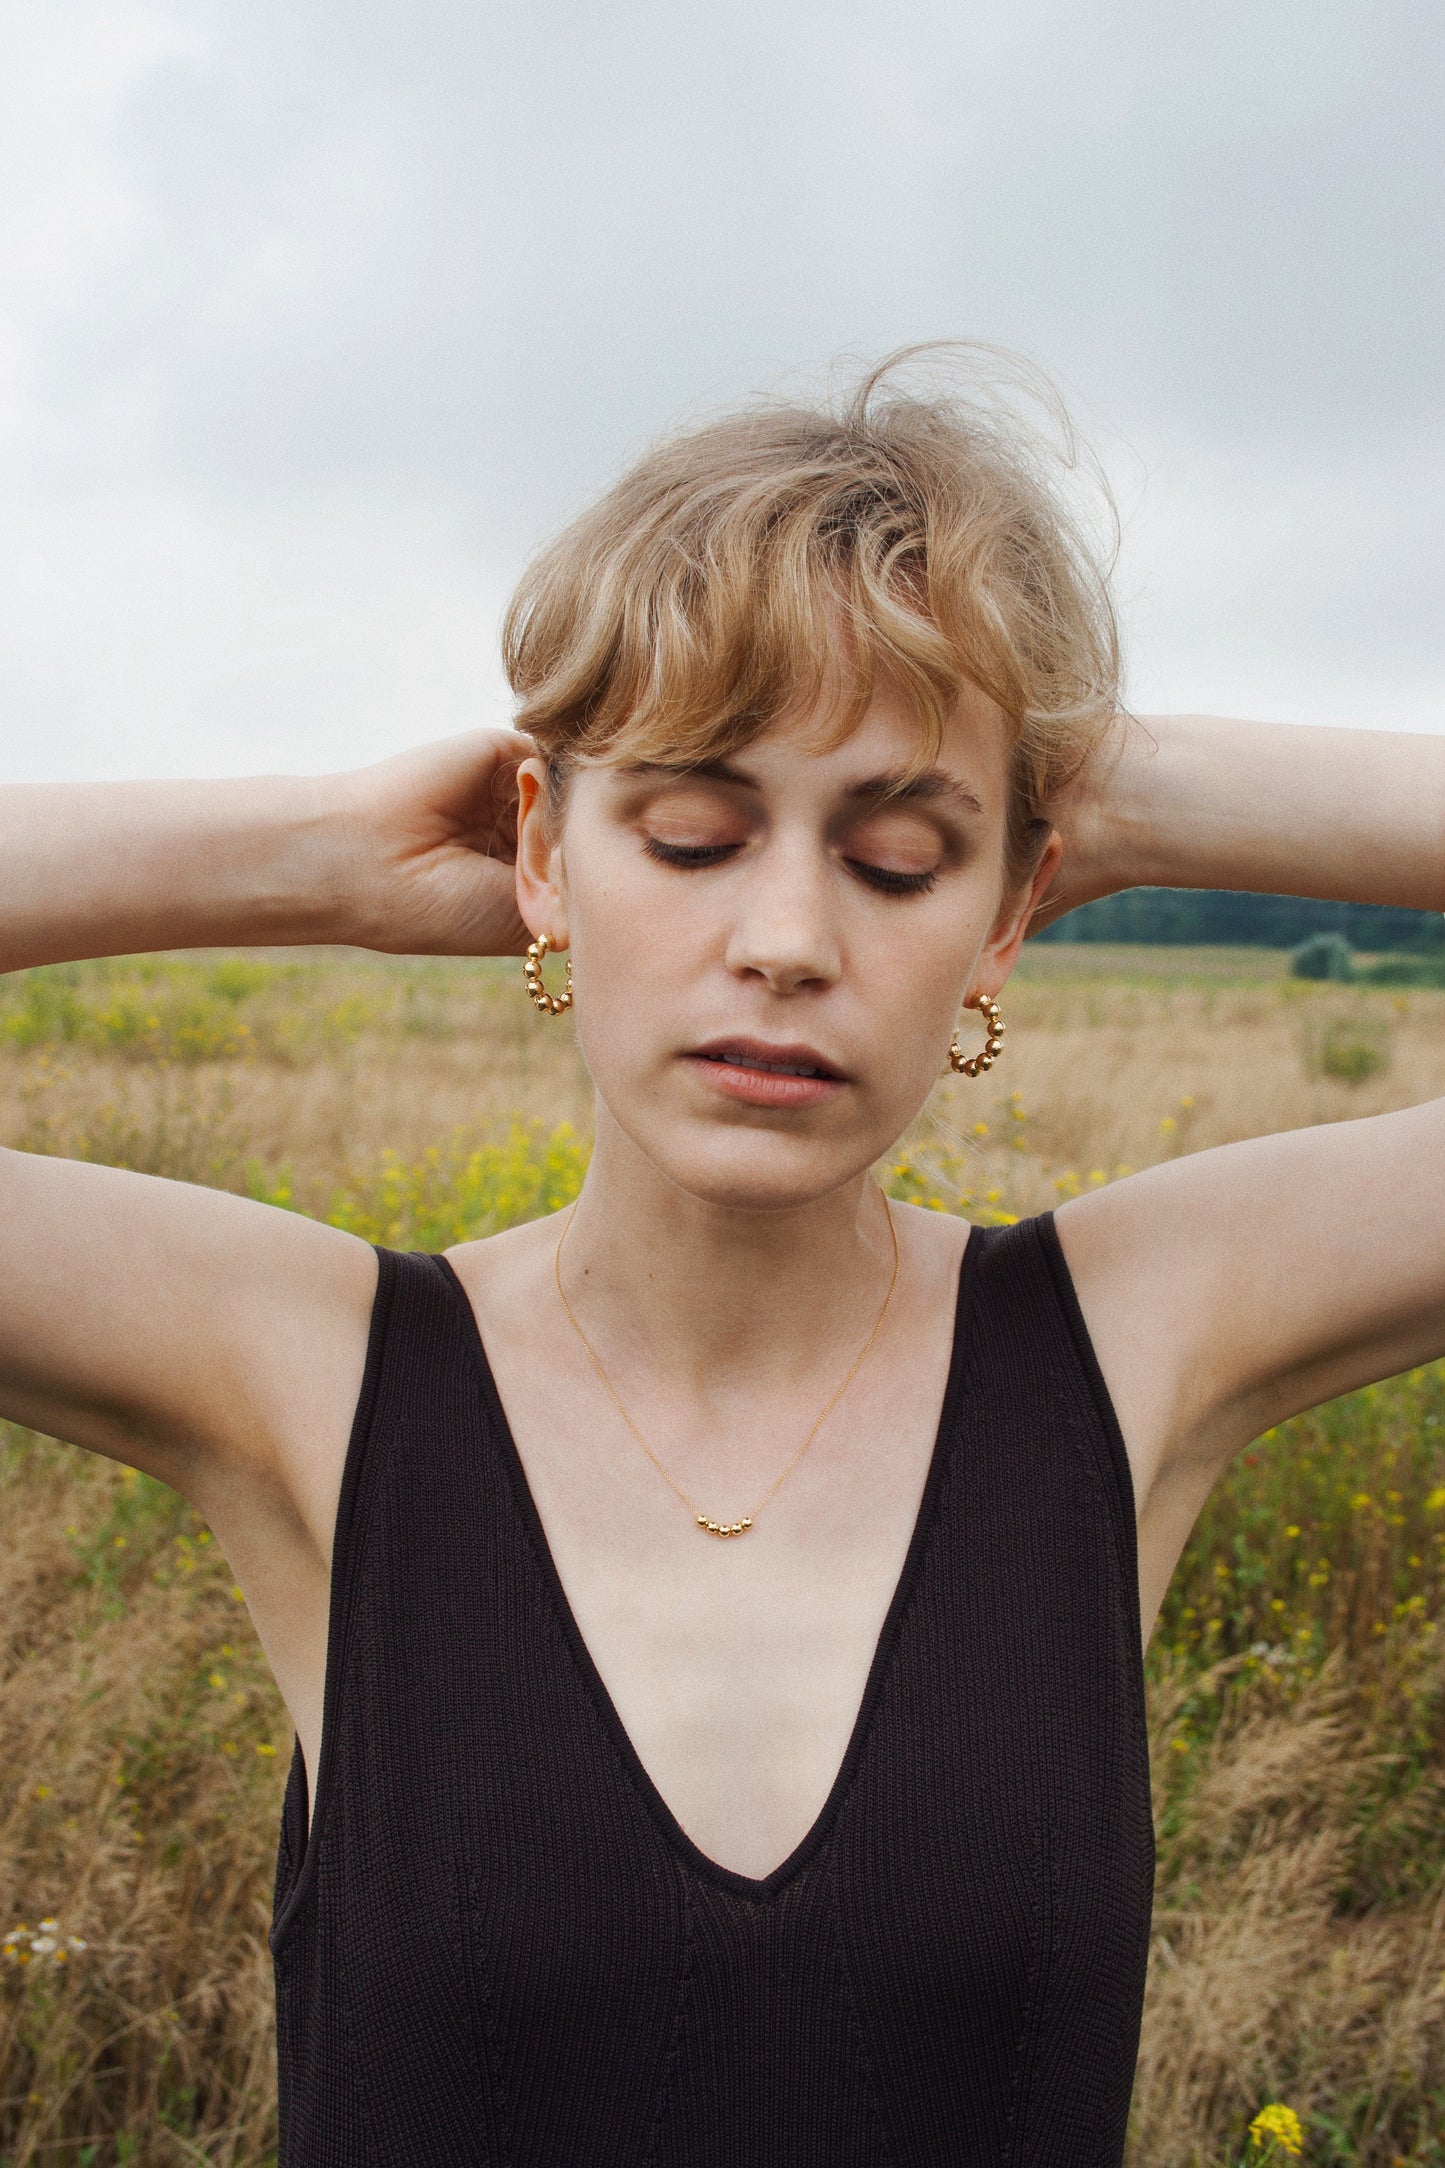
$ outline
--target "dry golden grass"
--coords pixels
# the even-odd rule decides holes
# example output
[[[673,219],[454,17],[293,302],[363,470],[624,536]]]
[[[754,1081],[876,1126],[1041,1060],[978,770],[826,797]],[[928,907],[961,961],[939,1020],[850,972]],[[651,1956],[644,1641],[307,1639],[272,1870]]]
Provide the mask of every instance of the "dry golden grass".
[[[191,1513],[158,1484],[13,1431],[0,1466],[6,1509],[0,1604],[5,1631],[0,1679],[0,1909],[7,1929],[54,1919],[60,1935],[85,1941],[65,1959],[27,1953],[34,1934],[14,1944],[0,1992],[0,2125],[7,2161],[262,2162],[274,2148],[274,2084],[267,1892],[288,1738],[282,1710],[226,1568]]]
[[[1246,2133],[1266,2102],[1287,2102],[1303,2119],[1306,2160],[1371,2168],[1445,2162],[1445,1437],[1445,1373],[1437,1366],[1306,1416],[1251,1452],[1210,1504],[1169,1595],[1149,1659],[1161,1856],[1155,1940],[1131,2147],[1131,2168],[1204,2168],[1281,2157]],[[0,1932],[27,1927],[0,1965],[0,2165],[206,2162],[253,2168],[274,2156],[274,2099],[267,1924],[276,1821],[291,1733],[225,1565],[193,1514],[159,1485],[8,1426],[0,1431]],[[561,1199],[577,1182],[590,1115],[570,1027],[533,1016],[512,967],[277,955],[115,963],[26,975],[0,988],[0,1139],[229,1186],[343,1220],[373,1238],[435,1246]],[[1376,1111],[1445,1091],[1445,995],[1297,984],[1259,953],[1034,949],[1006,997],[1007,1054],[988,1079],[946,1082],[885,1173],[892,1190],[986,1218],[1018,1214],[1174,1153],[1288,1126]]]

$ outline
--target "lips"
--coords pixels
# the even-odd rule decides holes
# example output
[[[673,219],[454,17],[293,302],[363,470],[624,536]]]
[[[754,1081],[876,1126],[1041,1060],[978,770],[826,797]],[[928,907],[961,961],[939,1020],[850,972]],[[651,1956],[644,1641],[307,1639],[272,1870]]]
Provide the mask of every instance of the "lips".
[[[844,1073],[813,1048],[800,1044],[774,1045],[753,1039],[729,1039],[715,1041],[694,1051],[694,1058],[719,1063],[729,1067],[782,1076],[800,1077],[835,1082],[846,1081]]]
[[[716,1094],[730,1101],[761,1109],[794,1110],[815,1106],[837,1096],[849,1084],[847,1076],[816,1049],[800,1044],[781,1044],[741,1038],[725,1038],[692,1051],[684,1059],[696,1075]]]

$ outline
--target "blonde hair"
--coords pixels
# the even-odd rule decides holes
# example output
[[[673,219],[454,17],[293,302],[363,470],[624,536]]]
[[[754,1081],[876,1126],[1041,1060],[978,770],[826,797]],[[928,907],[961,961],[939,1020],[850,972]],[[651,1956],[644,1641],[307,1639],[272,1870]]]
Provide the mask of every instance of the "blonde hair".
[[[901,688],[920,718],[919,766],[935,756],[946,717],[966,685],[978,686],[1005,715],[1013,747],[1007,860],[1013,877],[1026,877],[1047,833],[1041,810],[1109,733],[1119,708],[1119,644],[1108,584],[1113,549],[1100,548],[1068,500],[1072,477],[1085,467],[1099,481],[1051,384],[1028,363],[985,347],[949,345],[906,349],[873,367],[839,404],[810,407],[765,401],[663,440],[535,558],[505,614],[502,652],[519,705],[516,721],[547,759],[556,791],[574,761],[621,757],[685,765],[729,757],[794,706],[833,694],[840,738],[860,722],[881,672]],[[905,379],[927,355],[934,379],[917,387]]]

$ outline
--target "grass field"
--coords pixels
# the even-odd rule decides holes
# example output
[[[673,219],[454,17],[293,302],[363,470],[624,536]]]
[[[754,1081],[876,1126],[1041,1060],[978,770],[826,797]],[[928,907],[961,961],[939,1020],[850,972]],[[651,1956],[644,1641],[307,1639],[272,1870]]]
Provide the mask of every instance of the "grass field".
[[[1327,1406],[1258,1441],[1210,1502],[1173,1585],[1148,1657],[1161,1866],[1131,2168],[1207,2168],[1286,2157],[1367,2168],[1445,2160],[1445,1373],[1438,1365]],[[194,1514],[158,1483],[0,1424],[0,1939],[0,2165],[203,2162],[257,2168],[275,2154],[267,1919],[277,1815],[291,1734],[225,1562]],[[322,1216],[394,1246],[438,1247],[564,1203],[585,1168],[590,1096],[567,1022],[547,1024],[526,1005],[515,966],[282,952],[64,966],[0,981],[0,1141],[213,1184]],[[1004,1001],[1008,1053],[987,1079],[946,1081],[882,1174],[894,1194],[991,1221],[1031,1212],[1166,1157],[1268,1130],[1378,1111],[1445,1091],[1445,992],[1365,990],[1293,981],[1266,952],[1042,947],[1027,953]]]

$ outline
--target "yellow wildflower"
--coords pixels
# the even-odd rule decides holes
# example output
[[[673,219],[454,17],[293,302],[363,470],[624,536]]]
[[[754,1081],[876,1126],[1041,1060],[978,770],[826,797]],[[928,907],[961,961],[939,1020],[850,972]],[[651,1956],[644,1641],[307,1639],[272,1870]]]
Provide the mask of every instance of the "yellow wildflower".
[[[1263,2146],[1271,2142],[1287,2153],[1298,2154],[1303,2150],[1304,2128],[1300,2118],[1295,2111],[1283,2104],[1274,2103],[1266,2106],[1255,2116],[1249,2127],[1250,2141],[1257,2146]]]

